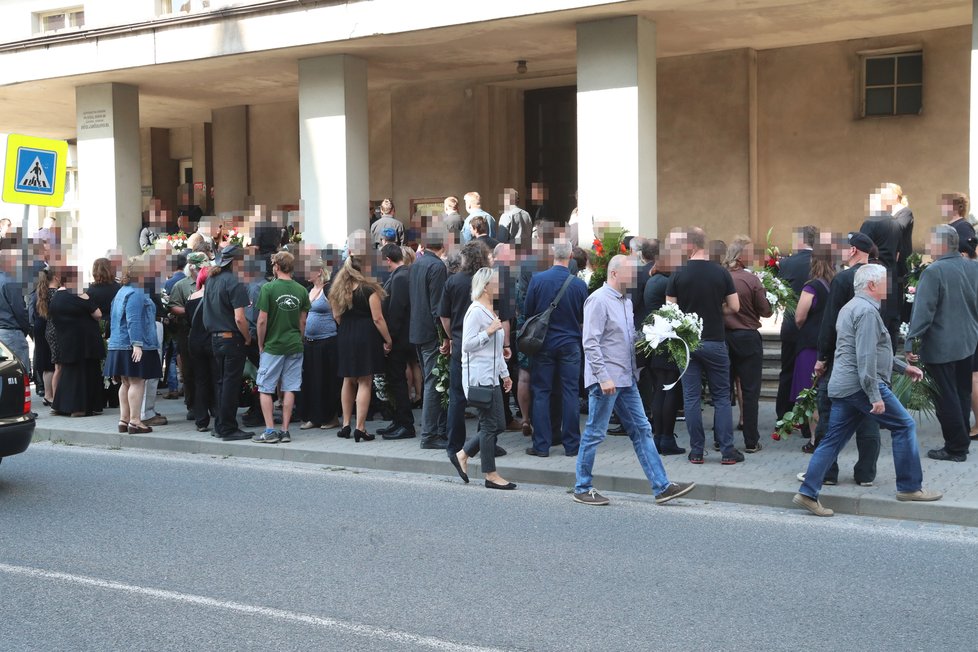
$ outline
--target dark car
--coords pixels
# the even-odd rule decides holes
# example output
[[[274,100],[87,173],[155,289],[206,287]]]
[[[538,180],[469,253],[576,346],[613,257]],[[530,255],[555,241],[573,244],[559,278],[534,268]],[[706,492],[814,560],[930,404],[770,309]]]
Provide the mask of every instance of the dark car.
[[[5,457],[25,452],[31,442],[35,428],[35,421],[31,406],[30,380],[23,366],[17,358],[7,347],[0,343],[0,462]]]

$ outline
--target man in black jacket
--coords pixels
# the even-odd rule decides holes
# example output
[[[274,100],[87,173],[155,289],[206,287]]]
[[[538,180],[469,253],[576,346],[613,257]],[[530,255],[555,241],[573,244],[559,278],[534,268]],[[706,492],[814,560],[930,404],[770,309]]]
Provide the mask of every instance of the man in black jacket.
[[[816,432],[816,441],[820,440],[827,430],[831,408],[831,400],[828,396],[827,388],[831,373],[831,363],[834,357],[837,337],[836,325],[839,312],[855,295],[854,282],[856,271],[869,261],[870,252],[874,249],[874,244],[866,234],[857,232],[848,234],[847,269],[836,275],[831,284],[829,298],[824,312],[819,336],[818,357],[814,371],[822,377],[818,389],[818,408],[820,419]],[[854,467],[854,479],[860,486],[871,486],[876,474],[876,466],[880,449],[879,424],[867,416],[856,428],[856,440],[858,459]],[[837,484],[839,469],[837,461],[832,464],[824,480],[826,484]]]
[[[812,250],[819,235],[818,227],[809,225],[795,230],[793,246],[794,253],[782,259],[779,264],[781,279],[800,297],[805,284],[811,277],[810,271]],[[781,346],[781,367],[776,404],[776,413],[779,420],[792,406],[790,396],[797,352],[798,329],[795,323],[794,315],[784,314],[780,332]]]
[[[386,439],[408,439],[416,436],[406,376],[406,370],[411,351],[410,334],[411,311],[410,304],[410,270],[404,265],[403,252],[398,244],[386,244],[381,251],[381,256],[390,274],[384,287],[387,294],[383,303],[383,312],[392,340],[392,348],[386,359],[385,369],[387,381],[387,390],[394,403],[394,417],[391,425],[377,431]]]
[[[860,232],[870,237],[879,250],[879,261],[888,271],[888,296],[881,309],[884,322],[891,336],[891,341],[895,350],[900,321],[906,276],[908,271],[906,262],[912,251],[913,214],[909,207],[903,204],[903,191],[899,185],[892,183],[884,183],[877,189],[877,193],[871,198],[871,212],[860,228]]]
[[[442,258],[445,251],[446,229],[439,226],[432,226],[422,236],[424,248],[409,269],[409,295],[410,315],[409,342],[417,346],[424,375],[424,393],[421,420],[421,449],[445,449],[447,445],[446,429],[447,425],[447,414],[441,403],[441,396],[436,389],[437,381],[434,372],[439,353],[439,310],[447,274],[447,268]]]

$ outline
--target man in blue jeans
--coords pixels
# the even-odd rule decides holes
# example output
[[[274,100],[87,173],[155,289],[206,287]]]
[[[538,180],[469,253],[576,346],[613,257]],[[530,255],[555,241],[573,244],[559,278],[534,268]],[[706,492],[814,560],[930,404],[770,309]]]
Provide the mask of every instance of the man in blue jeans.
[[[828,385],[828,393],[832,401],[828,432],[815,450],[798,493],[793,498],[793,503],[818,516],[832,516],[834,512],[820,504],[818,497],[826,472],[850,438],[858,422],[868,415],[891,432],[897,491],[896,499],[900,501],[935,501],[943,497],[941,493],[922,489],[922,474],[914,421],[888,388],[891,370],[895,366],[917,382],[923,377],[922,370],[894,359],[891,338],[879,312],[880,304],[887,295],[887,271],[882,265],[868,264],[857,269],[854,281],[855,296],[840,310],[837,321],[837,337],[832,376]]]
[[[610,502],[593,489],[592,473],[597,447],[605,438],[612,410],[616,411],[632,442],[637,457],[650,483],[657,504],[662,504],[688,493],[695,487],[694,483],[670,483],[652,438],[652,430],[645,412],[637,386],[638,370],[636,362],[634,317],[631,301],[624,293],[635,283],[637,275],[637,261],[618,254],[609,263],[606,283],[587,299],[584,308],[583,343],[585,358],[585,381],[589,396],[589,413],[578,455],[574,500],[579,503],[593,505],[606,505]]]
[[[703,321],[701,345],[690,357],[688,367],[682,381],[685,417],[690,439],[689,462],[703,465],[705,436],[701,410],[702,377],[705,372],[714,406],[714,434],[721,447],[722,454],[721,465],[732,465],[744,461],[744,455],[734,448],[732,417],[730,398],[730,363],[725,339],[724,314],[735,315],[740,311],[740,302],[730,272],[711,260],[706,249],[706,233],[698,227],[690,227],[684,231],[675,229],[669,236],[669,247],[682,249],[688,263],[671,275],[666,292],[666,302],[678,304],[683,313],[696,313]]]
[[[525,450],[527,454],[540,457],[548,457],[552,433],[550,409],[551,395],[556,386],[561,398],[562,442],[567,456],[577,456],[580,438],[579,383],[581,360],[581,327],[584,303],[587,298],[587,286],[582,279],[572,278],[550,317],[549,327],[541,350],[532,358],[531,379],[533,394],[531,415],[533,430],[533,446]],[[534,275],[528,285],[524,313],[529,316],[543,313],[555,299],[570,275],[569,265],[573,248],[568,240],[557,240],[553,246],[554,264],[552,268]]]

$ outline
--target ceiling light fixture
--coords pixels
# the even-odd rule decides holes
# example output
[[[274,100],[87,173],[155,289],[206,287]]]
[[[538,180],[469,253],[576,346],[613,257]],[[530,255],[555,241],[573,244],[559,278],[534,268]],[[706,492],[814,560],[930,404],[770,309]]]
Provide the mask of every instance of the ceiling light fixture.
[[[517,60],[517,66],[516,70],[518,74],[526,74],[528,69],[526,60]]]

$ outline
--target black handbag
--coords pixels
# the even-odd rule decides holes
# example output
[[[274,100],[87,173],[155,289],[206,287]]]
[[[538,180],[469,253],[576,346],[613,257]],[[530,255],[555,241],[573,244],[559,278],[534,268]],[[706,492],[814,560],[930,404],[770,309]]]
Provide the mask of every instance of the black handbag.
[[[483,410],[491,408],[495,393],[499,391],[498,387],[493,385],[486,386],[482,385],[475,385],[469,384],[466,401],[468,405],[474,408]],[[494,342],[493,349],[493,372],[495,375],[496,353],[496,333],[491,336]],[[467,361],[470,383],[471,381],[470,360],[471,355]]]
[[[570,274],[551,303],[543,312],[528,318],[518,332],[517,337],[517,344],[521,353],[528,355],[535,355],[542,347],[549,328],[549,320],[552,312],[560,301],[565,291],[575,277]]]

